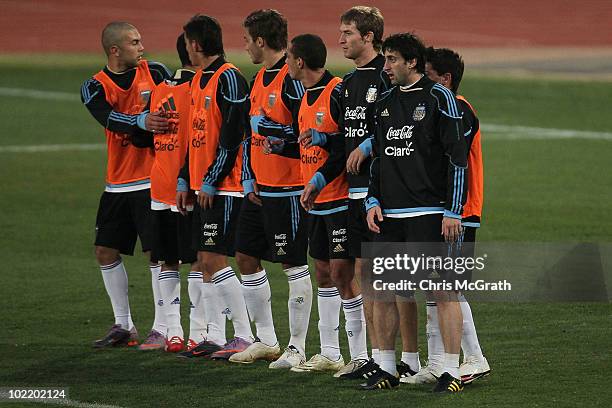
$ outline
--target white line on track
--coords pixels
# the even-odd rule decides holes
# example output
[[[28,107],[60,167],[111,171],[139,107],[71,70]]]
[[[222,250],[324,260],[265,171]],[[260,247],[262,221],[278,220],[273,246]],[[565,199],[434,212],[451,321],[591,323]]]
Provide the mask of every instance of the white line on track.
[[[29,153],[48,152],[71,151],[89,151],[104,150],[107,146],[104,144],[47,144],[45,145],[18,145],[0,146],[0,153],[10,152],[11,153]]]
[[[531,140],[544,139],[552,140],[559,139],[583,139],[612,141],[612,132],[602,132],[575,130],[547,128],[492,124],[482,123],[483,138],[493,140],[512,140],[527,139]],[[101,150],[105,148],[105,144],[55,144],[53,145],[30,145],[0,146],[0,152],[24,153],[68,151]],[[23,97],[27,98],[66,101],[81,101],[78,93],[73,93],[17,88],[6,88],[0,87],[0,96]]]
[[[34,99],[52,100],[61,101],[80,101],[80,97],[78,93],[72,93],[53,91],[45,91],[32,89],[18,88],[8,88],[0,87],[0,96],[20,97]]]
[[[75,401],[77,400],[65,399],[47,399],[43,400],[35,400],[31,402],[38,402],[46,404],[63,406],[67,407],[86,408],[123,408],[119,406],[102,404],[93,402],[94,403]]]

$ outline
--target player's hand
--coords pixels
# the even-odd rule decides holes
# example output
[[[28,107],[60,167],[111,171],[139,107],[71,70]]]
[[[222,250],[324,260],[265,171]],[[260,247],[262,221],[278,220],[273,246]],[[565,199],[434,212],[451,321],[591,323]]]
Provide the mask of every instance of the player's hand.
[[[443,235],[446,242],[453,243],[457,241],[462,231],[461,220],[459,219],[448,217],[443,217],[441,235]]]
[[[207,209],[211,209],[213,206],[214,195],[210,195],[201,190],[200,190],[198,194],[197,201],[201,208],[205,210]]]
[[[165,133],[168,129],[168,121],[163,112],[158,111],[156,112],[152,112],[148,114],[145,119],[145,126],[147,130],[156,133]]]
[[[361,166],[367,157],[358,146],[350,154],[347,160],[347,164],[346,169],[349,174],[357,175],[359,172]]]
[[[181,191],[176,193],[176,205],[178,210],[180,214],[184,216],[187,215],[187,207],[186,209],[187,202],[188,192],[185,192]]]
[[[306,211],[310,211],[314,206],[314,202],[319,194],[320,193],[315,186],[309,182],[305,187],[300,197],[300,202],[303,207]]]
[[[304,148],[308,148],[312,146],[312,134],[311,129],[307,129],[299,135],[298,139],[298,143],[301,143]]]
[[[247,198],[253,203],[259,206],[262,206],[262,201],[260,197],[259,196],[259,189],[257,183],[253,183],[253,185],[254,191],[247,194]]]
[[[367,219],[368,228],[373,232],[379,234],[380,230],[378,223],[383,222],[383,218],[381,208],[378,206],[374,206],[368,210],[366,221]]]
[[[282,152],[284,145],[284,140],[279,138],[273,137],[266,137],[263,142],[262,149],[264,154],[278,153]]]

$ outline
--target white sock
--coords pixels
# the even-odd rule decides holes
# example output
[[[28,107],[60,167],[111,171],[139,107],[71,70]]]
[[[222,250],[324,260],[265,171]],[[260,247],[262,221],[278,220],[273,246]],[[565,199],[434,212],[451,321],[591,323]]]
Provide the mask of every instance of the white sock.
[[[459,379],[459,354],[452,354],[444,353],[444,363],[443,372],[448,372],[452,376],[457,379]]]
[[[310,318],[312,303],[312,285],[307,264],[286,269],[284,271],[287,277],[289,285],[289,295],[288,302],[290,337],[289,344],[297,348],[301,353],[305,355],[305,344]]]
[[[159,285],[159,274],[161,270],[161,265],[150,265],[151,279],[152,288],[155,311],[155,315],[153,324],[152,329],[156,331],[165,335],[167,331],[167,327],[166,322],[164,304],[163,299]]]
[[[250,319],[255,324],[257,336],[263,344],[275,346],[278,342],[275,332],[271,307],[271,291],[268,279],[265,270],[249,275],[242,275],[242,290]]]
[[[477,335],[470,305],[462,294],[458,294],[458,299],[460,303],[463,318],[463,328],[461,345],[464,355],[464,359],[468,357],[476,358],[480,361],[482,361],[484,357],[479,343]]]
[[[410,369],[417,372],[421,369],[421,365],[420,361],[419,354],[418,352],[402,352],[402,354],[401,361],[409,365]]]
[[[321,350],[320,354],[334,361],[338,360],[340,356],[339,333],[339,314],[342,303],[339,293],[336,287],[330,288],[318,288],[318,298],[317,296],[319,319],[318,326],[320,337],[320,342]]]
[[[169,270],[159,272],[159,285],[164,305],[167,328],[167,333],[164,333],[168,339],[177,336],[183,339],[184,333],[181,325],[180,308],[180,281],[179,272]]]
[[[342,306],[344,311],[345,321],[345,328],[347,335],[351,359],[351,360],[366,359],[368,358],[367,352],[366,329],[366,325],[363,304],[363,299],[361,293],[357,296],[350,299],[342,299]]]
[[[372,356],[372,358],[376,364],[380,364],[380,350],[376,348],[373,348],[371,352]]]
[[[130,328],[129,322],[130,312],[128,294],[128,278],[121,257],[117,261],[109,265],[104,265],[100,266],[105,287],[108,295],[110,299],[115,319],[115,324],[121,325],[122,328],[129,330]]]
[[[194,271],[190,271],[188,275],[188,291],[190,302],[190,315],[189,338],[198,343],[205,339],[206,335],[206,323],[204,311],[204,306],[202,300],[202,292],[201,288],[203,281],[202,272]]]
[[[226,315],[222,313],[225,308],[222,304],[217,292],[219,291],[212,282],[202,282],[201,286],[202,296],[202,302],[204,309],[205,320],[207,329],[206,339],[209,341],[221,346],[227,343],[226,336]]]
[[[234,330],[234,337],[238,337],[248,341],[252,341],[253,335],[251,329],[245,302],[241,287],[241,283],[236,276],[231,266],[228,266],[215,273],[212,277],[212,281],[217,289],[221,302],[229,310],[225,310],[233,324]]]
[[[381,361],[379,364],[382,370],[387,372],[392,375],[397,376],[396,358],[395,354],[395,350],[380,350]]]
[[[443,374],[444,354],[444,347],[439,327],[438,319],[437,304],[434,302],[426,302],[427,316],[426,328],[428,349],[428,364],[436,374]]]

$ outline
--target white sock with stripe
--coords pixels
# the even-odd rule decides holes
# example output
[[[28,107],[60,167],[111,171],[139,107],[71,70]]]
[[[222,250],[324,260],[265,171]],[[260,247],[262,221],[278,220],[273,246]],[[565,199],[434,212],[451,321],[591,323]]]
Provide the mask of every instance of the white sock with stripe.
[[[190,302],[190,315],[189,338],[198,343],[205,339],[206,335],[206,323],[204,311],[204,306],[202,300],[202,287],[203,279],[202,272],[196,271],[190,271],[188,275],[188,291]]]
[[[463,317],[463,329],[461,345],[464,355],[464,359],[468,357],[474,358],[482,362],[484,358],[479,342],[476,330],[470,305],[461,292],[458,296]]]
[[[357,296],[350,299],[342,299],[342,306],[344,311],[345,321],[345,328],[347,335],[351,359],[352,360],[368,360],[366,334],[366,325],[363,304],[363,299],[361,293]]]
[[[276,345],[278,342],[273,321],[271,306],[271,290],[265,269],[261,271],[250,275],[242,275],[242,290],[250,319],[255,324],[257,336],[261,342],[267,345],[272,346]]]
[[[168,339],[177,336],[183,339],[184,333],[181,325],[180,306],[180,277],[178,271],[166,270],[168,271],[160,271],[158,279],[161,293],[163,300],[166,313],[167,334],[165,333]]]
[[[444,347],[439,327],[438,319],[437,304],[434,302],[427,301],[426,305],[427,315],[426,329],[428,349],[428,365],[437,375],[441,375],[443,373],[444,357]]]
[[[233,271],[232,267],[228,266],[215,273],[212,277],[212,281],[217,289],[222,305],[226,305],[227,310],[224,310],[228,315],[234,327],[234,337],[238,337],[248,341],[252,341],[253,335],[251,330],[250,323],[240,282]]]
[[[121,325],[122,328],[129,330],[130,328],[129,324],[130,312],[128,294],[128,278],[121,257],[117,261],[109,265],[101,265],[100,268],[106,290],[111,302],[115,320],[115,324]]]
[[[290,336],[289,344],[297,348],[301,353],[305,355],[305,344],[310,318],[312,303],[312,284],[307,264],[286,269],[284,271],[287,277],[289,286],[289,293],[288,304]]]
[[[164,303],[159,284],[159,274],[161,271],[161,265],[150,265],[151,279],[152,288],[155,310],[155,315],[153,324],[152,329],[164,335],[166,334],[167,330]]]
[[[380,365],[380,350],[376,348],[373,348],[371,352],[372,356],[372,360],[373,359],[375,363]]]
[[[336,287],[328,288],[324,288],[318,287],[318,298],[317,296],[319,319],[318,326],[320,338],[320,342],[321,350],[320,354],[334,361],[338,360],[340,356],[339,333],[339,316],[342,303],[339,293]]]
[[[219,296],[217,287],[211,282],[202,282],[201,286],[202,296],[201,302],[203,303],[204,313],[207,330],[206,337],[207,340],[221,346],[227,343],[226,336],[226,316],[223,312],[225,308],[223,305]]]

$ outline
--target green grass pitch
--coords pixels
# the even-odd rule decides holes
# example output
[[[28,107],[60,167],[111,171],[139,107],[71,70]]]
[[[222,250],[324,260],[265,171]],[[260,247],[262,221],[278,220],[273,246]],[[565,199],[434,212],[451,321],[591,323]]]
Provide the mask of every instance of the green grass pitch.
[[[0,222],[1,286],[0,387],[69,387],[70,400],[126,407],[186,407],[367,406],[470,407],[487,406],[538,407],[611,406],[612,398],[608,381],[612,332],[612,308],[609,303],[505,304],[472,304],[480,341],[493,370],[491,376],[466,388],[463,394],[439,398],[429,394],[429,387],[402,386],[396,391],[367,393],[354,390],[356,383],[335,380],[329,375],[299,374],[269,370],[263,362],[246,367],[207,361],[186,362],[164,353],[144,353],[125,349],[94,351],[89,344],[112,324],[112,313],[93,254],[94,222],[98,200],[103,188],[105,157],[104,151],[76,151],[25,153],[2,151],[3,146],[78,143],[103,143],[103,131],[78,100],[81,83],[104,64],[98,57],[0,57],[0,89],[19,88],[74,93],[76,101],[55,101],[0,95],[0,172],[2,176]],[[612,235],[612,219],[609,214],[612,197],[612,141],[584,139],[489,139],[483,131],[485,166],[485,213],[479,241],[571,241],[610,242]],[[612,83],[550,81],[466,76],[461,91],[477,108],[482,123],[605,132],[612,130],[612,118],[607,105],[612,98]],[[140,255],[126,259],[134,320],[143,337],[152,323],[150,276],[145,259]],[[277,333],[282,343],[288,340],[286,280],[279,267],[268,265]],[[317,316],[315,299],[307,345],[309,356],[318,350]],[[422,362],[426,357],[425,316],[421,309],[420,349]],[[249,79],[255,69],[242,61],[241,66]],[[183,327],[188,327],[186,301],[183,308]],[[348,360],[345,336],[341,329],[342,348]],[[334,71],[340,75],[346,67],[337,66]],[[185,277],[182,293],[187,300]],[[161,60],[172,64],[173,56]]]

